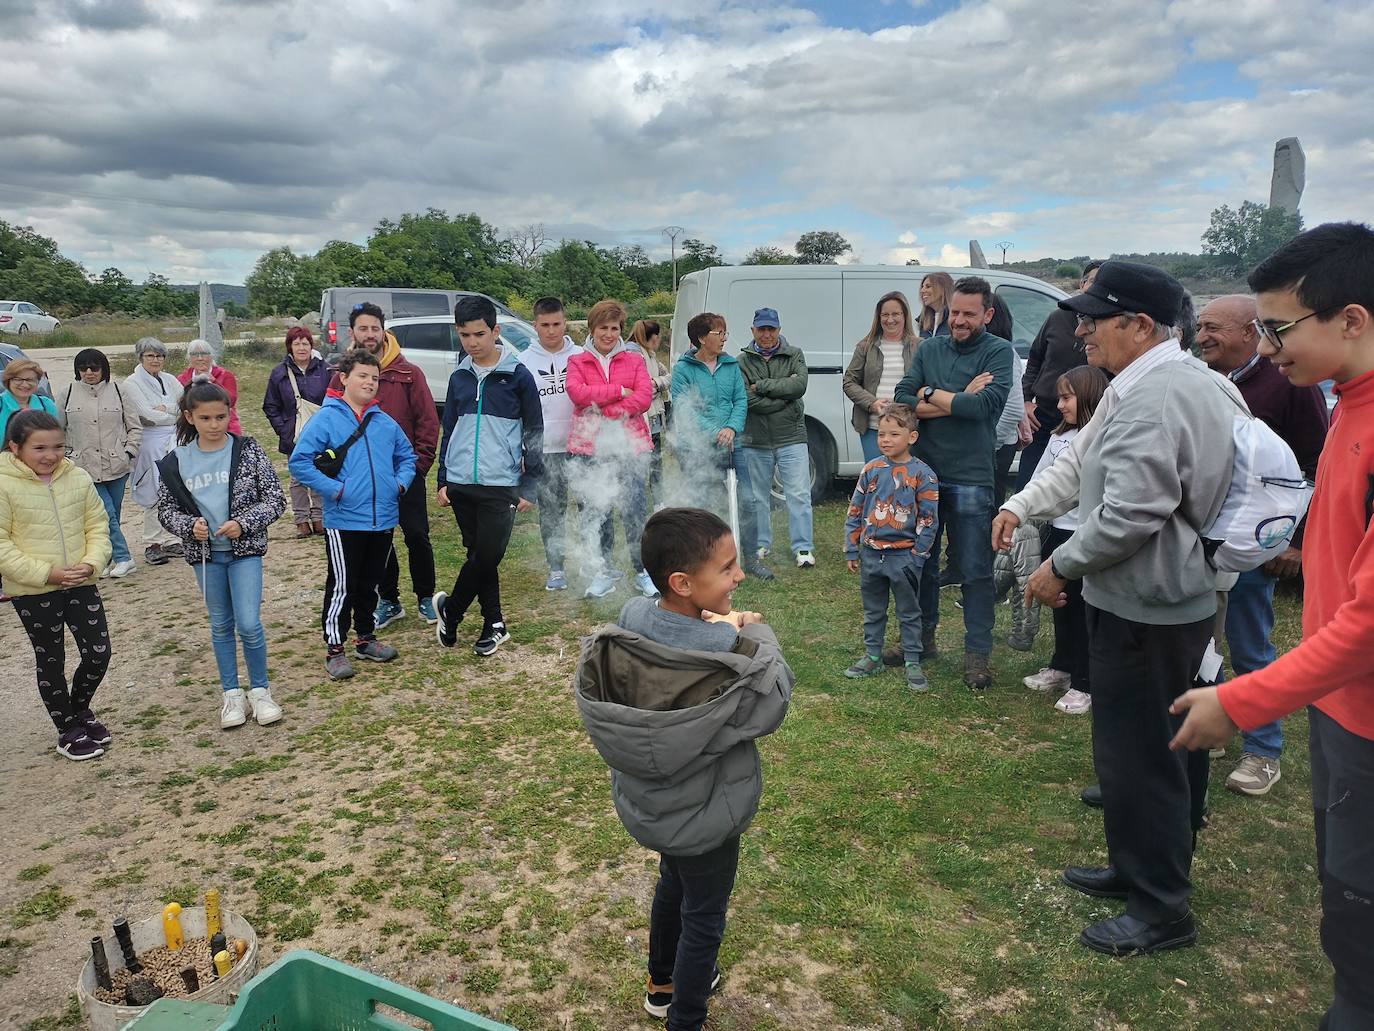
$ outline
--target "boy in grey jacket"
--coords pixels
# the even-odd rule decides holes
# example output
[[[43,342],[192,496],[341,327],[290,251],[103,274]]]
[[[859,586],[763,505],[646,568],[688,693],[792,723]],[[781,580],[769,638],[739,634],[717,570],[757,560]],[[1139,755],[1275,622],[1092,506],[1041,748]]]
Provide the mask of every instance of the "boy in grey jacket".
[[[666,1019],[669,1031],[699,1031],[707,1017],[707,998],[721,979],[716,964],[738,862],[740,838],[758,809],[763,781],[755,739],[778,729],[786,713],[794,681],[774,634],[757,613],[732,611],[731,596],[743,578],[732,533],[720,518],[702,509],[670,508],[656,513],[646,524],[641,541],[642,561],[662,597],[633,599],[622,610],[618,625],[607,625],[584,640],[573,684],[580,715],[595,747],[610,767],[614,805],[626,829],[642,845],[660,853],[660,875],[651,909],[646,1012]]]

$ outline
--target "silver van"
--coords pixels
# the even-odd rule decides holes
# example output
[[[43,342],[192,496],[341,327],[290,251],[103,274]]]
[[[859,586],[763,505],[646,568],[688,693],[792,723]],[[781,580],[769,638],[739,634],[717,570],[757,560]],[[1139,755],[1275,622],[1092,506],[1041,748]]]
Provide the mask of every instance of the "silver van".
[[[689,274],[680,279],[671,335],[673,361],[688,350],[687,323],[695,315],[708,310],[725,316],[730,333],[729,351],[736,352],[749,342],[753,312],[763,306],[778,310],[783,336],[806,355],[810,381],[804,398],[814,497],[818,499],[830,490],[836,477],[854,478],[864,465],[860,442],[850,423],[852,404],[842,391],[842,378],[857,342],[869,332],[877,299],[889,291],[902,290],[918,313],[920,281],[928,274],[944,270],[957,280],[964,275],[979,275],[987,279],[1010,310],[1014,324],[1014,346],[1024,359],[1045,318],[1067,294],[1057,287],[1026,275],[995,269],[894,266],[779,265],[714,267]]]
[[[458,299],[476,295],[474,291],[372,287],[325,288],[322,293],[319,311],[324,353],[345,350],[349,343],[348,318],[355,305],[366,302],[377,304],[383,311],[388,325],[395,319],[424,316],[447,316],[451,321]],[[515,313],[500,302],[492,299],[500,315],[515,317]]]

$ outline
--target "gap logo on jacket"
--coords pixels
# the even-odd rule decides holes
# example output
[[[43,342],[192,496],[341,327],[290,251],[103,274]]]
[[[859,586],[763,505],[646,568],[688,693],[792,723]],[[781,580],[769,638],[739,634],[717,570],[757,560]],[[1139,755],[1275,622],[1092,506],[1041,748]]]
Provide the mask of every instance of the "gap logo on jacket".
[[[497,364],[479,376],[470,356],[465,356],[450,377],[444,409],[436,488],[443,488],[451,484],[518,487],[521,498],[534,499],[535,484],[543,472],[543,416],[538,389],[530,372],[511,349],[502,346]]]
[[[324,521],[327,529],[381,531],[395,528],[399,520],[399,495],[410,486],[416,474],[416,453],[400,426],[373,401],[359,417],[342,397],[330,394],[321,409],[305,427],[287,465],[298,481],[321,494],[324,501]],[[366,430],[347,452],[338,480],[327,476],[314,466],[314,458],[319,452],[345,444],[364,418],[368,420]]]

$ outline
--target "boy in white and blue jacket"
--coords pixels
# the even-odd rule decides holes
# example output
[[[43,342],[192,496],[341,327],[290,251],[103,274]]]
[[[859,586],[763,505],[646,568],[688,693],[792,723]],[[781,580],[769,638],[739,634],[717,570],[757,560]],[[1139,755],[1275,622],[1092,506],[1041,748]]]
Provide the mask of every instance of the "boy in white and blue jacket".
[[[338,367],[343,392],[329,391],[320,412],[312,417],[296,442],[288,467],[296,479],[322,496],[327,545],[328,568],[322,616],[323,633],[327,645],[326,670],[331,679],[346,679],[355,673],[343,646],[351,623],[355,633],[355,656],[384,663],[397,658],[397,649],[376,640],[374,617],[378,588],[392,545],[393,532],[399,521],[399,500],[416,474],[416,455],[402,428],[375,404],[380,375],[378,358],[362,350],[346,352]],[[337,477],[328,476],[315,466],[315,456],[329,449],[340,450],[361,426],[363,433],[348,449]]]
[[[880,416],[877,434],[880,456],[866,464],[860,473],[846,521],[844,546],[849,572],[859,572],[863,605],[865,656],[844,672],[850,678],[868,677],[882,669],[882,652],[890,591],[897,609],[908,687],[917,694],[930,689],[920,664],[923,651],[921,611],[918,590],[923,566],[932,546],[938,519],[939,484],[931,468],[910,452],[918,437],[915,409],[905,404],[893,404]]]
[[[455,646],[458,626],[474,599],[480,602],[484,627],[473,648],[478,656],[489,656],[510,638],[501,609],[499,569],[511,535],[515,514],[532,509],[543,467],[543,415],[538,389],[528,368],[520,362],[514,349],[501,346],[494,303],[484,296],[463,297],[455,307],[455,324],[466,355],[450,378],[445,401],[439,457],[436,463],[439,505],[453,508],[467,556],[450,593],[437,591],[432,602],[437,615],[436,638],[443,647]]]

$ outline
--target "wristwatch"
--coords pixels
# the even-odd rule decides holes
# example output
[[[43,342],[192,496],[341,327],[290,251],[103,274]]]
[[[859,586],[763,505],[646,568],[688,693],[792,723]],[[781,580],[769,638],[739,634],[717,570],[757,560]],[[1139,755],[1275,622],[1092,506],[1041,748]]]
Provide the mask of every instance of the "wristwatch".
[[[920,400],[925,403],[930,403],[932,397],[935,392],[936,388],[932,386],[927,386],[923,388],[920,396]]]

